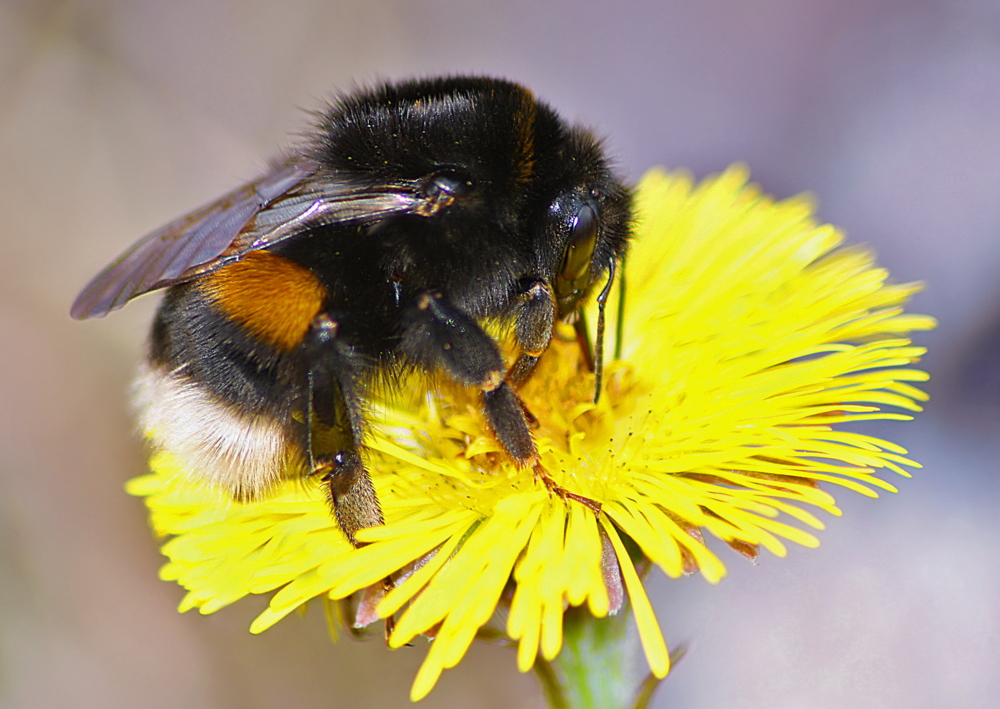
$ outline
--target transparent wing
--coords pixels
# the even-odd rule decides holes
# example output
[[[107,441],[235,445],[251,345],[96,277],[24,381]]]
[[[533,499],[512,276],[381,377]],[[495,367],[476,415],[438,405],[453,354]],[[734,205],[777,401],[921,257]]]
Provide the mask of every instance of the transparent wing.
[[[270,246],[310,228],[327,224],[373,221],[388,215],[412,212],[424,201],[410,185],[367,188],[313,179],[317,164],[305,158],[295,158],[275,167],[261,177],[237,189],[218,200],[170,223],[144,237],[94,278],[78,296],[71,309],[73,318],[101,317],[138,295],[184,281],[216,269],[252,251]]]

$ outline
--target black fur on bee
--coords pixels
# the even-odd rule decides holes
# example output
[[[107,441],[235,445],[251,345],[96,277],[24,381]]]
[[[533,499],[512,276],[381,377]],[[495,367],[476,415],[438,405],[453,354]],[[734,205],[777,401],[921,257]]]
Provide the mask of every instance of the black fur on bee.
[[[256,499],[292,467],[324,479],[339,526],[354,545],[357,530],[384,522],[365,464],[366,402],[376,382],[396,381],[405,370],[440,371],[462,386],[480,390],[483,412],[500,444],[518,466],[533,466],[549,488],[559,490],[540,468],[527,412],[516,393],[549,345],[557,321],[575,319],[578,335],[600,378],[604,301],[627,249],[631,214],[629,191],[613,175],[601,145],[588,131],[568,125],[523,87],[507,81],[475,77],[450,77],[382,85],[341,97],[318,116],[318,124],[303,145],[256,180],[147,236],[94,279],[73,305],[74,317],[101,316],[148,290],[169,288],[154,322],[148,360],[136,388],[142,423],[157,445],[177,455],[185,467],[216,482],[240,499]],[[488,320],[507,324],[520,351],[509,367],[484,325]],[[601,293],[596,353],[591,351],[579,309],[594,290]]]

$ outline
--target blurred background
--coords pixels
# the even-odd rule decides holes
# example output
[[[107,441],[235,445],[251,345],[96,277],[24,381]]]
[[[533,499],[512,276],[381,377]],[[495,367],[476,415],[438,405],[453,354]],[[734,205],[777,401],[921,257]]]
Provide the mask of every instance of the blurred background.
[[[71,299],[91,276],[137,237],[249,178],[309,121],[305,114],[333,91],[374,79],[480,71],[523,81],[562,112],[603,134],[629,182],[651,165],[688,166],[699,178],[742,159],[765,189],[782,198],[807,189],[820,197],[819,216],[844,228],[852,241],[871,244],[897,281],[925,280],[910,309],[939,317],[940,328],[917,337],[927,347],[932,402],[916,422],[866,428],[903,444],[926,467],[898,484],[902,492],[874,501],[840,490],[844,519],[831,519],[818,550],[793,549],[785,560],[764,555],[758,567],[721,551],[732,573],[714,588],[697,576],[674,582],[654,573],[648,584],[666,637],[691,648],[656,696],[655,707],[736,708],[994,707],[1000,705],[1000,537],[995,520],[1000,409],[1000,2],[984,0],[738,0],[595,2],[452,0],[285,0],[281,3],[126,0],[0,0],[0,707],[404,707],[423,647],[389,652],[380,641],[329,643],[321,612],[289,618],[257,638],[246,631],[266,599],[247,599],[210,617],[175,612],[183,590],[156,578],[161,559],[140,502],[125,495],[122,484],[144,470],[144,451],[132,433],[126,393],[157,298],[143,298],[105,320],[75,323],[67,315]],[[518,674],[510,650],[480,645],[439,683],[422,707],[542,707],[534,676]]]

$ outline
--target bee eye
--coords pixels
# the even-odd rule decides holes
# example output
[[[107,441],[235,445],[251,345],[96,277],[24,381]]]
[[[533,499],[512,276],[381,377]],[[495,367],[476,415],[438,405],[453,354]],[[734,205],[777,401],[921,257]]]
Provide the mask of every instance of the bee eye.
[[[591,205],[585,203],[575,217],[571,227],[570,239],[565,251],[560,277],[568,281],[575,281],[582,277],[589,267],[595,250],[597,231],[597,214]]]
[[[425,195],[430,198],[442,198],[446,197],[461,198],[469,195],[473,190],[475,186],[472,176],[460,169],[446,169],[437,172],[429,177],[424,188]]]

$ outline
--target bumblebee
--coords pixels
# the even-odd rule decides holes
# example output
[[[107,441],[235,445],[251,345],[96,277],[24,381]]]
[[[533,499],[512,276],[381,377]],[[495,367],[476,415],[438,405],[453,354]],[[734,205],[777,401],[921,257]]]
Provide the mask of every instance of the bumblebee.
[[[240,500],[256,500],[292,469],[321,477],[339,527],[355,547],[357,530],[384,523],[379,503],[365,465],[366,399],[376,386],[390,386],[408,371],[442,372],[459,385],[480,390],[481,408],[499,443],[517,466],[531,466],[552,492],[576,497],[555,485],[539,464],[528,411],[516,393],[549,345],[557,321],[574,321],[585,359],[600,379],[604,303],[626,251],[630,234],[631,194],[613,174],[599,142],[587,131],[569,125],[522,85],[492,78],[449,77],[386,84],[341,97],[319,114],[315,129],[296,150],[255,180],[146,236],[93,279],[71,307],[74,318],[101,317],[142,293],[168,288],[152,327],[148,357],[136,384],[140,424],[159,447]],[[580,311],[586,297],[600,286],[600,315],[593,353]],[[517,350],[509,368],[485,325],[493,321],[510,328]]]

